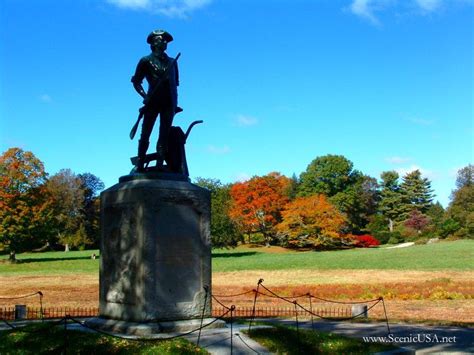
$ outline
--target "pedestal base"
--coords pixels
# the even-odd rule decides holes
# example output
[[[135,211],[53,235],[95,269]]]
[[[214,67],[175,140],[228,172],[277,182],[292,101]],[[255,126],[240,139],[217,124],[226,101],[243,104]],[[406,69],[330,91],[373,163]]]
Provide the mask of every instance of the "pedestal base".
[[[201,327],[201,319],[167,321],[142,323],[122,321],[102,318],[93,318],[86,321],[87,326],[98,330],[126,335],[130,335],[148,338],[169,336],[169,333],[184,333],[199,329]],[[202,326],[206,329],[224,328],[227,324],[222,320],[218,320],[215,318],[204,318],[202,322]]]
[[[211,317],[211,252],[209,227],[210,221],[210,192],[186,181],[174,181],[135,176],[134,179],[122,179],[120,183],[104,191],[101,195],[101,234],[100,297],[99,315],[105,318],[133,322],[142,322],[201,318],[204,309],[204,316]]]

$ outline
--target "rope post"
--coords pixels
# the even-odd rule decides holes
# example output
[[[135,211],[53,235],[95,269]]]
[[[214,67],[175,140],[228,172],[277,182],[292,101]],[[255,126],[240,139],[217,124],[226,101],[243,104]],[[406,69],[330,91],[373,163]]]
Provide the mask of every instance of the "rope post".
[[[301,346],[300,336],[299,327],[298,317],[297,300],[293,301],[295,310],[295,315],[296,327],[298,343],[298,348],[302,347]]]
[[[257,297],[259,292],[259,288],[261,284],[264,280],[264,279],[260,278],[257,285],[257,289],[253,291],[255,293],[253,306],[251,319],[250,319],[248,332],[250,333],[251,329],[251,325],[253,320],[254,320],[255,316],[256,305]]]
[[[387,326],[388,333],[390,336],[391,332],[390,327],[389,328],[389,323],[388,319],[385,305],[383,297],[381,297],[378,299],[382,301],[382,303],[384,311],[386,324]]]
[[[312,297],[310,293],[308,293],[309,303],[310,307],[311,319],[312,330],[314,330],[314,320],[313,316],[312,301]]]
[[[205,297],[202,311],[201,320],[198,336],[197,343],[198,347],[200,342],[201,333],[203,326],[203,321],[206,308],[208,295],[209,291],[209,287],[207,286],[208,285],[204,286],[205,293]]]
[[[68,317],[70,316],[66,315],[64,319],[64,353],[65,355],[67,354],[68,342],[67,325]]]
[[[236,307],[234,306],[236,305],[232,305],[230,309],[230,331],[231,335],[230,339],[231,355],[233,354],[233,313]]]
[[[38,293],[40,301],[40,317],[42,321],[43,322],[44,322],[44,318],[43,305],[43,293],[40,291],[38,291]]]

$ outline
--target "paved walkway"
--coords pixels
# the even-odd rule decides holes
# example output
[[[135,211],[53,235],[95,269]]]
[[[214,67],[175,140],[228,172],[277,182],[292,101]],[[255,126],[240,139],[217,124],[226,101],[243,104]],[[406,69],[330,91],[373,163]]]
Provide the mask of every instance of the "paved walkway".
[[[474,329],[457,327],[402,324],[389,324],[393,339],[398,341],[395,345],[412,350],[419,354],[447,353],[452,354],[474,354]],[[360,323],[321,321],[314,321],[314,330],[329,332],[361,339],[365,337],[387,337],[388,331],[385,323]],[[295,326],[295,319],[273,319],[258,319],[264,322]],[[312,325],[311,321],[299,322],[299,326],[307,329],[311,329]]]
[[[410,351],[404,353],[429,354],[447,353],[452,354],[474,354],[474,328],[468,328],[403,324],[389,324],[393,339],[399,341],[394,344]],[[334,333],[361,339],[365,337],[386,337],[388,333],[386,323],[361,323],[317,321],[313,324],[309,321],[299,321],[299,327],[307,329],[313,328],[316,330]],[[231,330],[229,326],[227,328],[213,329],[202,329],[199,345],[214,355],[226,355],[231,353]],[[247,354],[271,354],[265,348],[245,335],[241,330],[248,329],[248,325],[234,324],[232,331],[232,354],[242,355]],[[278,319],[272,318],[264,319],[258,318],[259,322],[267,322],[271,324],[278,324],[295,326],[295,319]],[[183,337],[197,344],[198,332]],[[86,329],[77,324],[69,324],[68,329]],[[10,329],[5,323],[0,322],[0,330]],[[24,325],[31,322],[11,322],[16,326]],[[166,338],[174,334],[165,334]],[[374,339],[371,341],[381,341]]]

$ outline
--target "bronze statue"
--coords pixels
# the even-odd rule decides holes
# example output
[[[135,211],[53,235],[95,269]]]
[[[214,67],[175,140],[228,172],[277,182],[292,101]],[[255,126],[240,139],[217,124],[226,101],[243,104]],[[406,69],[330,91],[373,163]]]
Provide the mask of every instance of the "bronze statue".
[[[134,75],[131,80],[135,89],[143,99],[144,106],[140,110],[140,115],[130,135],[131,139],[134,136],[140,120],[143,116],[142,128],[138,148],[138,156],[135,162],[136,172],[143,172],[147,152],[149,145],[149,140],[153,127],[159,114],[160,117],[159,137],[156,148],[156,160],[158,169],[163,166],[163,161],[167,158],[170,132],[175,113],[182,111],[178,104],[177,86],[179,85],[179,76],[177,62],[179,55],[175,59],[171,58],[165,53],[168,43],[173,41],[173,37],[167,32],[163,30],[155,30],[148,35],[147,41],[150,45],[152,53],[140,59]],[[148,89],[146,94],[142,84],[144,78],[148,84]]]

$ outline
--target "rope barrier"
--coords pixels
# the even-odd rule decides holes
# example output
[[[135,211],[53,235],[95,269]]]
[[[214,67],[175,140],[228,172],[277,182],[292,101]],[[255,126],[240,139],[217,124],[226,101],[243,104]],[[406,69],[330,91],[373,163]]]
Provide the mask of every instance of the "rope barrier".
[[[213,296],[223,298],[232,297],[236,297],[247,294],[255,292],[255,290],[251,289],[253,290],[249,290],[241,293],[228,295],[215,295]]]
[[[248,331],[250,335],[252,321],[253,321],[255,317],[255,313],[256,303],[259,292],[259,288],[262,283],[263,283],[264,279],[260,278],[257,284],[257,288],[255,291],[254,303],[253,304],[252,317],[249,323],[249,327]]]
[[[198,347],[199,346],[203,321],[206,308],[207,301],[209,288],[206,284],[206,286],[204,286],[205,294],[205,298],[202,311],[200,327],[197,343]]]
[[[31,297],[38,294],[40,295],[40,298],[42,298],[43,294],[41,291],[37,291],[31,294],[24,295],[15,297],[0,297],[0,300],[8,300],[19,299]]]
[[[381,299],[383,306],[385,317],[387,327],[388,331],[388,335],[392,334],[391,333],[391,331],[389,325],[386,309],[385,304],[383,297],[381,297]]]
[[[6,320],[2,318],[1,320],[0,318],[0,321],[2,321],[10,327],[10,328],[15,329],[17,328],[11,324]]]

